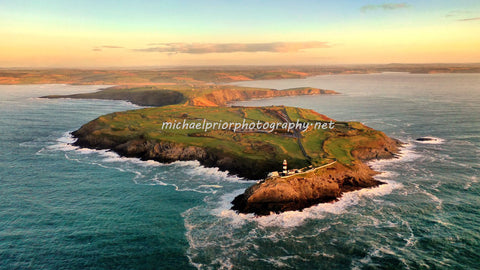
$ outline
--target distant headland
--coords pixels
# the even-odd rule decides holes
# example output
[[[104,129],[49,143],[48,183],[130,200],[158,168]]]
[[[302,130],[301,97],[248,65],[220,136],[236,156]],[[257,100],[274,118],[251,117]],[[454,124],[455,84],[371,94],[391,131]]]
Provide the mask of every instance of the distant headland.
[[[41,69],[21,68],[0,68],[0,84],[76,84],[99,85],[134,85],[138,86],[149,85],[195,85],[207,83],[224,83],[253,80],[292,79],[305,78],[310,76],[344,74],[362,74],[388,72],[401,72],[434,74],[435,73],[480,73],[480,63],[443,63],[410,64],[393,63],[391,64],[368,64],[346,65],[270,66],[209,66],[187,67],[127,68],[107,69],[45,68]]]

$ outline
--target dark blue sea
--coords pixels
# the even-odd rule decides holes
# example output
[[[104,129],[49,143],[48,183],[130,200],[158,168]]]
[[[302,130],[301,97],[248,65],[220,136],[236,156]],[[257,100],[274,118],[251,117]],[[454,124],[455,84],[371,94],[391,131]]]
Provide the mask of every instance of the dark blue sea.
[[[114,101],[59,99],[40,99],[42,95],[90,92],[106,86],[30,85],[0,85],[0,269],[376,269],[479,269],[480,261],[480,108],[480,74],[433,74],[383,73],[379,74],[318,76],[305,79],[243,82],[237,84],[281,89],[304,86],[336,90],[341,95],[289,97],[240,102],[236,105],[287,105],[314,109],[335,119],[360,121],[406,143],[398,159],[372,162],[371,166],[382,173],[376,177],[388,184],[345,194],[338,202],[317,205],[300,212],[289,212],[257,218],[250,215],[239,215],[230,210],[230,201],[252,183],[213,168],[204,168],[196,162],[178,162],[167,164],[122,157],[108,151],[97,151],[73,147],[69,132],[105,113],[141,108],[126,102]],[[419,142],[414,139],[425,136],[432,137],[433,141]]]

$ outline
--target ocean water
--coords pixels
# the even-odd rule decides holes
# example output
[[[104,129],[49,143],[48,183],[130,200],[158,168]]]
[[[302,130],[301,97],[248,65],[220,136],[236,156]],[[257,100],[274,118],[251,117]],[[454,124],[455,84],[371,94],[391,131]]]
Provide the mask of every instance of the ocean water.
[[[288,212],[258,218],[229,211],[230,201],[252,183],[213,168],[204,168],[196,162],[178,162],[167,164],[120,157],[108,151],[96,151],[72,147],[69,133],[90,120],[109,112],[140,108],[127,102],[65,99],[51,100],[36,98],[41,95],[95,91],[99,86],[42,85],[0,86],[0,269],[13,269],[246,269],[478,269],[480,246],[480,185],[478,181],[480,169],[480,74],[435,74],[381,73],[383,74],[319,76],[305,79],[244,82],[237,84],[282,89],[293,87],[308,86],[337,90],[342,95],[289,97],[241,102],[237,105],[290,105],[314,109],[335,119],[360,121],[406,143],[398,159],[372,162],[370,166],[383,173],[376,177],[388,183],[379,187],[347,193],[337,202],[318,205],[301,211]],[[414,140],[423,136],[435,137],[436,141],[421,143]]]

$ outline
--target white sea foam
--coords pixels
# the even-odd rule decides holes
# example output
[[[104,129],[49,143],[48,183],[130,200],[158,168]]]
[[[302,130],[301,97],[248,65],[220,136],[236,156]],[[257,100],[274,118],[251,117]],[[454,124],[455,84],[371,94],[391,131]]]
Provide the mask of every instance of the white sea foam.
[[[198,187],[207,187],[218,188],[222,188],[222,186],[220,185],[201,185]]]
[[[408,221],[402,220],[402,225],[403,225],[407,228],[409,233],[408,238],[404,239],[406,242],[405,246],[414,246],[416,244],[417,240],[414,234],[413,230],[410,225]]]
[[[96,153],[100,155],[106,157],[101,161],[109,163],[122,162],[126,162],[136,164],[145,167],[166,167],[173,168],[177,170],[182,170],[186,174],[193,176],[203,176],[200,178],[204,178],[206,176],[233,182],[252,182],[233,175],[229,175],[229,171],[222,171],[216,167],[206,167],[201,165],[199,161],[177,161],[170,163],[163,163],[152,160],[142,160],[138,158],[132,157],[123,157],[112,151],[108,150],[99,150],[84,148],[74,149],[81,153],[88,154]],[[190,180],[195,180],[195,178],[190,178]]]
[[[428,196],[433,202],[437,204],[436,209],[440,210],[442,209],[443,201],[435,195],[425,190],[421,190],[421,194],[422,193]]]
[[[145,161],[138,158],[132,157],[123,157],[112,151],[108,150],[95,150],[87,149],[86,152],[89,153],[97,153],[104,157],[102,160],[103,162],[112,163],[121,163],[126,162],[138,165],[145,167],[155,167],[166,166],[169,164],[166,164],[151,160],[147,160]],[[86,148],[82,148],[78,150],[81,150]],[[94,152],[89,152],[89,151],[93,151]]]
[[[337,215],[345,213],[347,209],[357,204],[362,198],[382,196],[389,194],[395,189],[400,188],[402,185],[394,181],[385,181],[388,183],[372,188],[368,188],[345,193],[336,202],[330,203],[323,203],[298,211],[287,211],[279,214],[273,213],[269,215],[256,217],[252,214],[240,214],[230,209],[233,198],[244,191],[240,190],[222,196],[217,208],[211,212],[219,217],[231,219],[231,224],[235,226],[241,225],[247,222],[254,222],[263,227],[295,227],[301,225],[308,219],[323,219],[329,214],[333,214]]]
[[[375,160],[369,163],[373,165],[378,164],[390,164],[400,162],[409,162],[414,160],[422,156],[415,151],[415,145],[411,142],[413,141],[409,141],[401,147],[399,152],[396,158],[390,159],[385,159]]]
[[[69,132],[65,132],[60,138],[56,139],[56,143],[45,148],[39,151],[39,155],[42,151],[56,151],[73,152],[74,154],[65,154],[65,157],[70,160],[81,163],[87,163],[105,168],[112,169],[133,174],[132,180],[135,184],[144,185],[153,185],[172,186],[176,191],[185,192],[194,192],[208,194],[214,194],[220,189],[224,188],[224,184],[235,185],[239,183],[247,183],[251,184],[252,182],[236,176],[229,175],[228,172],[221,171],[217,168],[208,168],[203,166],[197,161],[178,161],[168,164],[150,160],[145,161],[138,158],[130,157],[123,157],[110,150],[99,150],[86,148],[82,148],[72,145],[76,140]],[[81,156],[96,155],[100,158],[93,159]],[[176,176],[178,173],[180,177]]]
[[[252,183],[252,181],[243,178],[235,175],[230,175],[228,171],[222,171],[217,167],[206,167],[200,164],[200,162],[195,160],[196,161],[176,161],[170,164],[175,167],[182,169],[187,174],[194,177],[202,179],[206,176],[218,180],[226,181],[234,183]],[[192,178],[193,181],[196,178]]]
[[[43,149],[42,149],[38,152],[41,152],[46,150],[57,151],[70,151],[78,149],[79,147],[71,145],[77,140],[71,136],[73,135],[69,132],[65,132],[62,136],[56,139],[56,143],[48,146]]]
[[[216,265],[224,268],[235,264],[235,257],[232,252],[244,254],[249,250],[256,250],[260,248],[257,244],[259,239],[267,240],[274,244],[288,237],[293,237],[301,242],[305,238],[314,238],[330,230],[334,226],[339,222],[329,222],[326,226],[322,226],[308,235],[291,236],[292,229],[302,225],[309,219],[321,219],[326,218],[330,215],[341,215],[348,212],[365,197],[376,197],[390,193],[395,187],[396,183],[389,183],[375,188],[362,190],[346,193],[337,202],[320,204],[300,211],[289,211],[279,214],[273,214],[268,216],[256,217],[252,214],[238,214],[230,209],[233,198],[242,193],[244,189],[239,189],[223,195],[218,200],[207,200],[207,205],[213,206],[213,210],[209,210],[202,206],[197,206],[188,210],[183,213],[186,231],[186,237],[189,243],[189,248],[187,254],[192,265],[200,269],[205,267],[205,263]],[[287,267],[290,260],[305,260],[300,256],[276,256],[274,260],[265,261],[265,257],[250,256],[249,261],[264,261],[273,267],[281,265]],[[203,260],[202,253],[206,250],[214,250],[219,244],[223,248],[209,261],[200,263],[199,260]],[[322,253],[317,255],[331,258],[335,255]],[[244,237],[235,237],[240,232]]]
[[[356,191],[344,193],[337,202],[329,203],[323,203],[298,211],[288,211],[277,214],[273,213],[267,216],[256,217],[252,214],[240,214],[230,209],[232,200],[244,190],[237,190],[221,197],[217,207],[211,212],[220,217],[231,219],[231,224],[236,226],[241,225],[248,221],[255,222],[263,227],[295,227],[300,225],[309,219],[322,219],[328,214],[342,214],[350,207],[357,204],[363,198],[381,197],[391,193],[393,190],[403,188],[402,184],[392,180],[398,173],[393,171],[383,170],[389,165],[401,162],[409,162],[421,157],[414,150],[414,144],[408,143],[402,147],[397,158],[391,159],[376,160],[369,163],[372,168],[382,172],[374,177],[386,183],[377,187],[362,189]]]

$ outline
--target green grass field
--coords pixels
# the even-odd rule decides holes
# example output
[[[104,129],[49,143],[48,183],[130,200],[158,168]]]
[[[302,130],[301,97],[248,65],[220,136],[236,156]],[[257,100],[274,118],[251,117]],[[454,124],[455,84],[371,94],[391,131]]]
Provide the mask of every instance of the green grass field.
[[[220,128],[205,130],[193,128],[177,129],[162,127],[164,122],[195,124],[206,122],[222,122],[242,123],[245,118],[247,123],[282,122],[277,113],[287,111],[290,118],[294,121],[298,120],[313,125],[319,121],[326,122],[325,117],[313,111],[305,109],[279,106],[265,107],[197,107],[185,105],[173,105],[112,113],[101,117],[91,122],[94,127],[92,134],[96,136],[107,136],[120,143],[140,139],[161,142],[170,142],[187,146],[197,146],[235,158],[261,161],[268,160],[278,163],[279,167],[274,169],[280,170],[282,160],[287,158],[290,168],[302,168],[310,165],[319,166],[335,160],[346,165],[350,165],[354,159],[351,153],[352,149],[367,146],[385,135],[356,122],[337,122],[334,129],[310,129],[301,134],[301,141],[310,159],[303,154],[293,131],[288,132],[280,128],[269,133],[254,131],[234,131],[230,128],[224,129]]]

